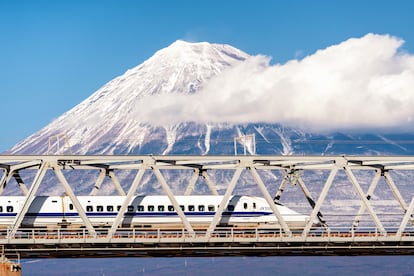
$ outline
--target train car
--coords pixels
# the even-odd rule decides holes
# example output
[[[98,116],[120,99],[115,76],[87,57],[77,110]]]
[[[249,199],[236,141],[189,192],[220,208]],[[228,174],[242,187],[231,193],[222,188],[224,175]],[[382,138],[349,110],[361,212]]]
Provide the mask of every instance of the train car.
[[[127,208],[122,218],[121,226],[149,229],[182,229],[183,225],[181,219],[167,196],[159,196],[148,195],[144,196],[134,196],[128,204]],[[233,195],[230,199],[222,214],[218,225],[220,227],[257,228],[276,229],[281,227],[264,197],[240,196]],[[79,227],[84,224],[69,196],[36,196],[29,208],[22,222],[22,227]],[[206,229],[210,224],[224,196],[204,195],[189,196],[174,196],[186,217],[194,229]],[[110,227],[115,219],[125,200],[126,196],[78,196],[77,198],[94,227]],[[0,227],[5,228],[11,226],[24,203],[26,197],[0,196]],[[291,229],[299,229],[304,227],[309,220],[309,216],[298,213],[278,203],[277,208]]]

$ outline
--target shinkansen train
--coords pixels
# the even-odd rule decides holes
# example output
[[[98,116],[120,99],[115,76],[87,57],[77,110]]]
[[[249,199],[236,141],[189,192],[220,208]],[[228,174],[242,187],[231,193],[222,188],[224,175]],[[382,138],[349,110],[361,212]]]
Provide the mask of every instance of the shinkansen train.
[[[167,196],[150,196],[134,196],[129,203],[125,212],[120,226],[150,229],[182,229],[183,227],[181,219],[175,210],[173,205]],[[22,222],[22,227],[79,227],[84,224],[69,196],[36,196],[30,206]],[[233,195],[222,213],[218,226],[248,228],[281,228],[269,205],[264,198],[248,196],[237,196]],[[202,195],[192,196],[174,196],[187,219],[194,229],[206,229],[210,224],[224,196]],[[78,196],[77,198],[94,227],[110,227],[115,219],[126,197],[122,196]],[[13,196],[0,196],[0,227],[5,228],[11,226],[22,207],[26,198]],[[276,207],[290,228],[303,228],[309,220],[309,216],[298,213],[278,203]]]

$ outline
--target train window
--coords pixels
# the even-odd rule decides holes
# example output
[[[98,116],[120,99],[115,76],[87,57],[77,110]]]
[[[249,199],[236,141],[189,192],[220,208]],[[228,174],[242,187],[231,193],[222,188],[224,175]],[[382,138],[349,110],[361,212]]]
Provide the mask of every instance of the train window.
[[[127,210],[129,212],[133,212],[134,210],[134,206],[132,205],[128,205]]]
[[[230,211],[234,211],[234,205],[228,205],[227,210]]]
[[[208,205],[208,211],[213,212],[215,211],[215,206],[213,205]]]
[[[168,211],[174,211],[174,209],[173,205],[168,205],[167,209],[168,207]]]
[[[74,208],[73,204],[71,202],[69,205],[69,210],[73,210]]]
[[[189,205],[188,208],[189,211],[195,211],[195,206],[193,205]]]
[[[180,205],[181,210],[184,211],[185,211],[185,206],[184,205]]]
[[[142,205],[138,205],[137,207],[137,211],[142,212],[144,211],[144,206]]]
[[[205,206],[203,205],[198,205],[198,211],[204,211],[205,210]]]
[[[114,208],[112,205],[108,205],[107,207],[107,211],[110,212],[111,212],[115,209]]]
[[[89,205],[86,206],[86,211],[89,212],[93,212],[93,206]]]
[[[149,212],[153,212],[155,209],[154,205],[148,205],[148,210]]]
[[[3,212],[3,206],[0,206],[0,212]]]
[[[246,203],[243,204],[244,209],[247,209],[248,208],[248,204]]]
[[[257,203],[253,202],[253,209],[256,209],[256,204]]]
[[[161,205],[158,205],[158,211],[163,212],[165,210],[165,206]]]
[[[117,211],[120,211],[121,207],[121,205],[118,205],[117,207]]]
[[[103,212],[104,209],[102,205],[98,205],[97,208],[97,212]]]
[[[13,206],[7,206],[6,208],[7,212],[13,212],[14,209]]]

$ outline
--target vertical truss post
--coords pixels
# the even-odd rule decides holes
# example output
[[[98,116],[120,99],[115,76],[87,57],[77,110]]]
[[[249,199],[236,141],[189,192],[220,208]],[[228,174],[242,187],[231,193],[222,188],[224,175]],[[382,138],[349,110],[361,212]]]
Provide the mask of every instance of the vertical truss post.
[[[195,235],[195,233],[192,227],[184,213],[181,209],[177,201],[176,200],[174,195],[166,182],[159,169],[155,167],[152,167],[153,171],[156,177],[160,183],[163,189],[167,195],[171,202],[174,207],[174,208],[178,215],[181,219],[185,227],[190,234],[191,235]]]
[[[402,221],[396,234],[398,236],[396,237],[401,237],[402,234],[406,227],[408,222],[411,218],[414,210],[414,195],[411,200],[410,204],[404,216]]]
[[[198,169],[194,169],[192,177],[190,180],[185,192],[184,191],[184,195],[191,195],[192,191],[193,192],[195,184],[200,174],[200,170]]]
[[[117,178],[112,170],[111,169],[108,173],[108,175],[112,181],[115,186],[116,189],[118,193],[118,195],[123,196],[127,195],[126,194]]]
[[[256,168],[252,166],[248,167],[249,171],[250,169],[251,174],[259,187],[263,195],[277,219],[281,227],[284,231],[284,232],[290,236],[291,234],[289,227],[280,213],[270,195],[261,178],[257,172]]]
[[[89,195],[91,196],[95,196],[100,188],[104,180],[106,174],[106,170],[104,169],[100,169],[100,173],[94,186],[92,189],[92,190]]]
[[[26,197],[25,201],[19,213],[17,214],[10,232],[11,237],[13,237],[16,233],[19,227],[23,220],[23,219],[29,208],[40,185],[40,184],[44,177],[50,165],[48,161],[44,161],[41,165],[35,177]]]
[[[369,201],[379,181],[381,176],[381,172],[380,170],[376,170],[376,173],[373,179],[365,196]],[[365,211],[365,206],[366,205],[362,204],[354,220],[351,228],[355,230],[358,226],[361,219],[361,217]]]
[[[228,202],[237,182],[243,170],[243,168],[242,167],[238,167],[235,172],[229,185],[222,199],[218,209],[215,214],[212,220],[206,233],[206,237],[210,237],[208,236],[213,232],[217,225],[222,215],[222,213]]]
[[[208,187],[213,195],[218,195],[218,193],[216,189],[215,184],[213,183],[208,175],[206,170],[203,170],[202,172],[202,176],[205,180]]]
[[[144,165],[138,170],[137,174],[134,179],[121,207],[113,223],[112,224],[111,228],[108,232],[108,238],[110,238],[116,231],[116,230],[121,222],[128,204],[131,200],[145,172],[146,168]]]
[[[337,173],[338,169],[337,167],[334,167],[331,171],[327,179],[319,197],[311,214],[308,222],[303,231],[302,235],[305,237],[307,236],[318,214],[328,192]]]
[[[80,203],[66,179],[57,163],[53,163],[52,166],[55,173],[55,174],[63,186],[66,193],[68,195],[72,202],[80,217],[84,223],[90,234],[96,236],[96,233],[91,222],[90,221]]]
[[[356,189],[359,196],[366,208],[370,214],[376,225],[381,234],[386,235],[386,231],[381,222],[377,216],[371,205],[365,195],[361,187],[355,177],[351,169],[347,167],[345,167],[345,171],[351,181],[352,184],[355,188]]]

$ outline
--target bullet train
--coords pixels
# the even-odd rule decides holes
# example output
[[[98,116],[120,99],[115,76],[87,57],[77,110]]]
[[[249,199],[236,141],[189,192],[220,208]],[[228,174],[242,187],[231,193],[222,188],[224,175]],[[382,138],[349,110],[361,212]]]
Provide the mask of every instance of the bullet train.
[[[167,196],[157,196],[148,195],[144,196],[134,196],[129,203],[123,215],[120,227],[130,227],[146,229],[182,229],[183,225],[181,219]],[[226,227],[251,228],[278,229],[280,225],[266,200],[260,197],[234,195],[230,197],[229,201],[221,216],[218,226]],[[24,217],[21,226],[30,228],[37,227],[80,227],[84,224],[69,196],[36,196]],[[224,196],[204,195],[194,195],[189,196],[174,196],[187,219],[194,229],[206,229],[210,224]],[[77,199],[94,227],[110,227],[115,219],[126,197],[122,196],[78,196]],[[26,197],[6,196],[0,196],[0,228],[6,228],[11,226],[24,203]],[[309,220],[309,216],[298,213],[278,203],[277,208],[291,229],[299,229],[304,227]]]

